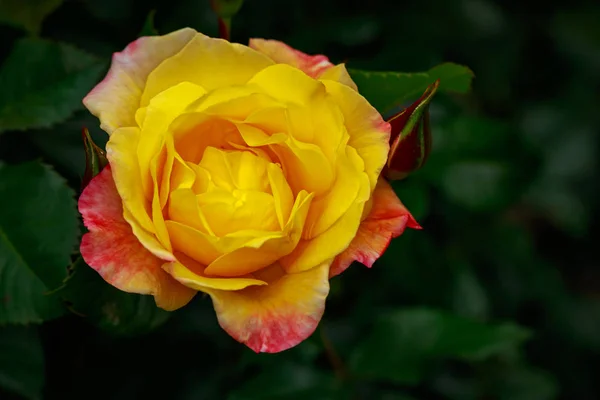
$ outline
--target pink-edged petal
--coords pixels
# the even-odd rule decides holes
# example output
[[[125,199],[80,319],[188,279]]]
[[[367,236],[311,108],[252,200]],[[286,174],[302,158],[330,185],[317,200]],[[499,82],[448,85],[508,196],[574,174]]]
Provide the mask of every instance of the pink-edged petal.
[[[276,353],[291,348],[309,337],[315,330],[324,312],[325,300],[329,291],[328,272],[330,263],[325,263],[312,269],[294,274],[287,274],[276,264],[256,275],[269,283],[263,286],[253,286],[237,291],[228,291],[209,289],[202,290],[211,295],[220,326],[236,340],[243,343],[256,352]]]
[[[351,265],[353,261],[357,261],[370,268],[373,264],[384,252],[392,239],[402,234],[406,228],[422,229],[399,199],[389,184],[381,177],[372,195],[372,208],[366,219],[362,221],[355,237],[348,248],[335,258],[330,270],[330,277],[340,274]]]
[[[140,105],[140,100],[149,74],[162,62],[179,52],[198,32],[190,28],[185,28],[163,36],[142,37],[131,43],[121,52],[114,53],[111,66],[105,79],[101,82],[84,98],[83,102],[90,112],[100,119],[102,129],[109,133],[120,127],[135,126],[135,114]]]
[[[267,40],[258,38],[254,38],[249,41],[250,47],[266,55],[278,64],[287,64],[295,67],[301,70],[313,78],[317,78],[327,70],[334,66],[325,55],[309,55],[293,48],[280,41],[274,40]]]
[[[82,238],[80,249],[82,256],[86,263],[100,274],[108,283],[125,292],[153,295],[158,306],[167,310],[173,310],[185,306],[197,292],[179,283],[161,268],[164,261],[156,257],[142,246],[132,231],[131,226],[123,219],[123,207],[113,179],[110,164],[101,173],[92,179],[79,198],[79,210],[89,231]]]

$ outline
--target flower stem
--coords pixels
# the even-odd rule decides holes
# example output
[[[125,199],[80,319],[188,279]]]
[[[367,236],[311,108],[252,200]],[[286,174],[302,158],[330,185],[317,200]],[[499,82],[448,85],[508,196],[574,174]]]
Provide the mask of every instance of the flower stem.
[[[327,357],[338,380],[345,381],[348,377],[347,369],[343,361],[336,351],[331,341],[327,335],[324,328],[322,327],[319,328],[321,340],[323,344]]]

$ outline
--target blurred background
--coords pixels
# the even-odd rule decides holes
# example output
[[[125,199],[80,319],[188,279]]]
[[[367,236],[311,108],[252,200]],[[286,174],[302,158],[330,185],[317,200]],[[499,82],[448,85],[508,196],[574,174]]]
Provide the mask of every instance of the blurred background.
[[[233,20],[232,40],[245,44],[250,37],[276,38],[306,52],[324,54],[355,69],[418,72],[448,60],[471,67],[476,76],[470,95],[437,94],[431,106],[434,145],[427,166],[393,186],[424,229],[404,232],[370,271],[359,264],[332,280],[325,316],[316,334],[296,348],[276,355],[255,354],[219,329],[209,298],[198,296],[191,305],[168,316],[155,310],[151,302],[134,298],[117,323],[69,314],[37,325],[0,327],[0,399],[128,399],[132,398],[207,399],[266,399],[505,400],[600,399],[600,284],[598,162],[600,115],[600,2],[587,0],[528,2],[513,0],[399,1],[319,0],[290,1],[248,0]],[[96,120],[81,107],[80,100],[105,73],[111,56],[148,29],[152,14],[156,30],[162,34],[187,26],[217,37],[216,17],[205,0],[0,0],[0,127],[0,160],[8,165],[40,159],[54,167],[78,194],[85,161],[80,132],[86,125],[99,144],[107,141]],[[60,76],[61,86],[53,92],[65,105],[50,123],[33,122],[37,96],[48,96],[43,90],[29,97],[27,109],[14,106],[24,90]],[[61,42],[62,59],[35,49],[32,37]],[[0,205],[7,208],[11,198],[1,198]],[[22,79],[12,79],[18,69]]]

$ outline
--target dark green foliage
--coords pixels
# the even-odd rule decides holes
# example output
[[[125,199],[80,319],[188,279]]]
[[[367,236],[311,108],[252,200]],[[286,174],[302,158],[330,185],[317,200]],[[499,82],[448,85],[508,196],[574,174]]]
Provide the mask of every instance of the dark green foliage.
[[[392,186],[424,229],[404,232],[370,271],[357,264],[333,280],[324,318],[317,332],[300,346],[276,355],[256,354],[231,339],[218,325],[209,297],[198,295],[187,307],[169,314],[156,308],[152,297],[119,292],[83,263],[76,250],[82,227],[78,225],[74,194],[79,192],[86,164],[81,128],[88,127],[95,142],[102,148],[107,139],[80,101],[106,71],[111,54],[137,38],[190,26],[214,37],[218,34],[216,17],[208,0],[80,0],[0,0],[0,217],[0,399],[130,399],[134,398],[197,399],[571,400],[594,400],[600,397],[600,302],[598,130],[600,123],[600,43],[599,6],[591,1],[530,3],[514,0],[420,1],[247,1],[232,19],[232,40],[246,44],[249,37],[276,38],[306,52],[327,54],[334,62],[345,62],[363,95],[387,117],[416,99],[432,80],[443,78],[430,107],[433,147],[426,166]]]
[[[54,295],[66,302],[70,310],[79,315],[89,322],[110,333],[129,336],[148,332],[159,326],[168,319],[169,313],[157,307],[152,296],[144,296],[125,293],[109,285],[80,258],[70,268],[69,275],[64,284]]]
[[[58,300],[49,298],[48,293],[59,287],[66,276],[71,254],[74,250],[79,231],[73,190],[67,187],[64,180],[50,168],[36,162],[29,162],[18,166],[6,165],[0,166],[0,196],[2,203],[0,210],[0,296],[3,300],[0,304],[0,326],[9,323],[20,324],[39,323],[62,314],[63,308]]]

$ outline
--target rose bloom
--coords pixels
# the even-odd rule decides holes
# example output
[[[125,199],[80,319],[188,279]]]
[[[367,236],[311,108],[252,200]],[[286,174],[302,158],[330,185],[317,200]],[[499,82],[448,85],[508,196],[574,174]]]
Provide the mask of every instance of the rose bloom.
[[[296,345],[313,333],[323,314],[330,278],[342,272],[355,260],[370,267],[394,238],[407,227],[419,227],[380,174],[388,158],[390,126],[360,94],[343,64],[333,65],[324,55],[310,56],[277,41],[254,39],[246,46],[208,37],[188,28],[162,36],[140,38],[115,55],[106,78],[83,100],[86,107],[100,120],[101,128],[110,135],[107,147],[108,166],[87,185],[79,200],[79,208],[89,232],[82,237],[81,252],[85,261],[113,286],[127,292],[153,295],[158,306],[171,311],[186,305],[199,290],[210,295],[221,327],[237,340],[257,352],[278,352]]]

